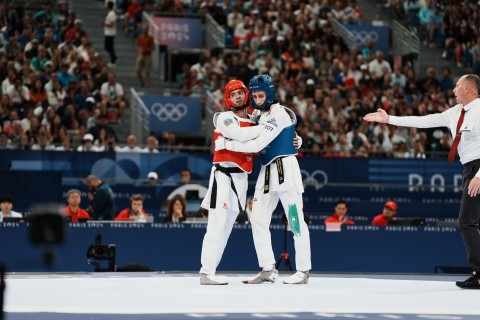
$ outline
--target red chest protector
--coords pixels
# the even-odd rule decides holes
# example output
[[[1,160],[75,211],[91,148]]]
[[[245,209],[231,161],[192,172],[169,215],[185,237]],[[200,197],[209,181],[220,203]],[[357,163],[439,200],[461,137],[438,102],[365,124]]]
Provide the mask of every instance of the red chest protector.
[[[214,151],[213,163],[231,162],[234,163],[244,171],[251,174],[253,167],[253,153],[236,152],[225,149],[217,151]],[[245,119],[245,121],[239,120],[240,127],[247,127],[255,125],[249,121]],[[218,139],[222,134],[216,130],[214,132],[214,141]]]

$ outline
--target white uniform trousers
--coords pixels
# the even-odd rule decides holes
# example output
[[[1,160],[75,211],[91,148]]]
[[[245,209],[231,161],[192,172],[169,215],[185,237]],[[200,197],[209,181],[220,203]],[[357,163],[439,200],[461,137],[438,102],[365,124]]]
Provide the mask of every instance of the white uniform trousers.
[[[206,195],[206,199],[202,203],[209,211],[207,228],[202,247],[201,258],[201,266],[200,273],[208,274],[215,274],[217,268],[220,262],[230,234],[236,219],[241,209],[238,208],[238,202],[237,197],[233,191],[231,185],[231,180],[227,175],[216,170],[213,166],[210,178],[208,191]],[[232,178],[243,209],[246,202],[246,197],[248,185],[248,177],[246,172],[240,173],[231,173]],[[213,182],[213,176],[214,174],[217,182],[217,188],[216,209],[210,208],[210,200]]]
[[[256,189],[254,196],[254,200],[252,212],[250,220],[252,228],[254,243],[260,268],[268,268],[276,263],[271,241],[271,235],[269,227],[271,222],[273,212],[277,206],[280,199],[286,214],[288,214],[289,206],[295,204],[298,211],[298,216],[300,223],[300,234],[293,236],[294,240],[296,271],[307,271],[311,269],[311,259],[310,240],[308,227],[304,220],[302,193],[299,193],[294,187],[290,190],[280,191],[271,191],[265,194],[263,189]],[[275,175],[274,171],[270,174]]]

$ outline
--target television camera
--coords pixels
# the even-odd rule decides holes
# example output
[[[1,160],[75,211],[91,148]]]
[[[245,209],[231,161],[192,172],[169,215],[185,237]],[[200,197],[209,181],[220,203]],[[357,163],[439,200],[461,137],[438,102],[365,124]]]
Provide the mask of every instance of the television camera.
[[[112,272],[116,271],[116,245],[112,244],[105,245],[101,243],[102,241],[102,233],[97,233],[95,237],[95,243],[88,247],[86,256],[88,264],[91,264],[95,266],[95,272]],[[108,268],[101,268],[101,261],[108,261]]]

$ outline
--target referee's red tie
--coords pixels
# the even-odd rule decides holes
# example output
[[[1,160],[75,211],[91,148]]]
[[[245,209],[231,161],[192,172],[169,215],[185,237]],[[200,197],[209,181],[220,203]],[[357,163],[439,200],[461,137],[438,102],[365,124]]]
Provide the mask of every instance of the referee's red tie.
[[[466,109],[462,108],[460,117],[459,118],[457,124],[456,130],[456,134],[452,145],[448,156],[448,161],[451,162],[454,160],[457,152],[457,148],[461,137],[461,133],[459,131],[464,119],[465,114],[465,110]]]

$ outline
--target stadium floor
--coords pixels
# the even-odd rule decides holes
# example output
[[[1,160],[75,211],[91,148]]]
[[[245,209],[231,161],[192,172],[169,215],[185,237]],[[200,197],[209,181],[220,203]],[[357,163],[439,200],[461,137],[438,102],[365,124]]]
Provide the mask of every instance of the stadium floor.
[[[282,271],[276,284],[246,285],[241,281],[253,277],[254,273],[223,273],[219,275],[228,277],[230,284],[225,286],[200,286],[198,273],[181,273],[134,272],[128,273],[39,273],[7,274],[6,281],[5,304],[6,320],[60,320],[101,319],[114,320],[193,319],[392,319],[440,319],[471,320],[480,318],[480,290],[460,290],[453,282],[465,276],[434,275],[364,274],[311,274],[309,285],[284,285],[281,281],[289,275]]]

